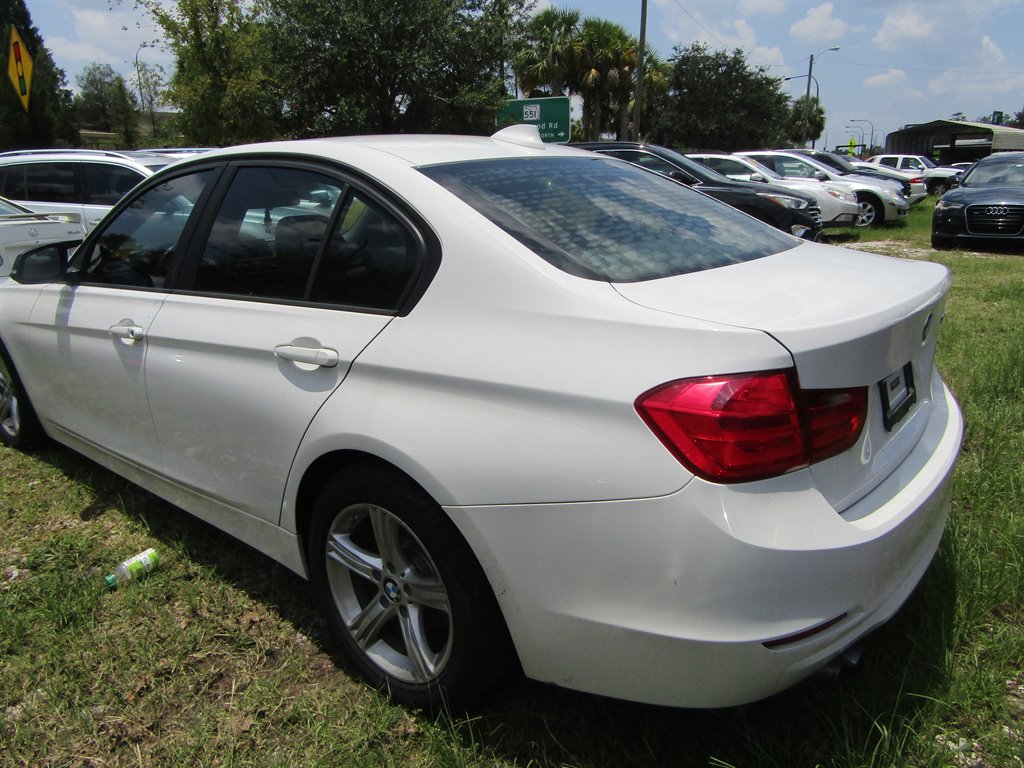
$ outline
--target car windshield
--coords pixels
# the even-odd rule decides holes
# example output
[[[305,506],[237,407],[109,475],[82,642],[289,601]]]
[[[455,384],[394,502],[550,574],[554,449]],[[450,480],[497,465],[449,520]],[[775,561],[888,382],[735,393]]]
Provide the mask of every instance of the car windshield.
[[[965,186],[1009,185],[1024,186],[1024,155],[1016,154],[1011,157],[1005,157],[991,156],[979,162],[966,173],[960,185]]]
[[[419,169],[550,263],[576,276],[614,282],[634,282],[684,274],[756,259],[794,247],[800,241],[663,176],[620,161],[598,158],[554,158],[509,159],[435,165]]]
[[[854,173],[858,170],[850,163],[846,159],[834,154],[818,152],[810,156],[815,160],[833,168],[843,173]]]
[[[935,163],[928,158],[924,156],[918,156],[918,160],[927,168],[934,168],[939,167]]]

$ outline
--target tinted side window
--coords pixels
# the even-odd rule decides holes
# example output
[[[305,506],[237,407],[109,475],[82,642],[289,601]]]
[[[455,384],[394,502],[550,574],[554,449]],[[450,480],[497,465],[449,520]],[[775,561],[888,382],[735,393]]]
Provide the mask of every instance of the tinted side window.
[[[132,169],[114,165],[98,163],[83,163],[87,196],[84,202],[99,205],[113,205],[137,184],[144,179],[144,175]]]
[[[76,162],[42,162],[25,164],[25,200],[59,203],[82,203],[76,184]]]
[[[807,163],[791,158],[776,158],[776,165],[775,170],[786,177],[807,178],[814,178],[818,169]]]
[[[10,165],[0,169],[0,195],[12,199],[18,199],[22,200],[26,199],[25,194],[25,174],[23,165]]]
[[[407,229],[383,208],[358,193],[353,193],[348,199],[337,227],[317,269],[310,296],[312,301],[382,309],[397,309],[416,269],[418,252],[415,241]]]
[[[897,167],[897,158],[893,157],[884,157],[879,160],[880,164],[885,166],[892,167]]]
[[[658,157],[647,153],[634,151],[616,151],[606,153],[667,176],[678,169],[670,163]]]
[[[179,240],[202,192],[214,172],[206,170],[167,180],[147,190],[136,198],[105,225],[89,251],[76,256],[73,266],[84,272],[84,282],[158,288],[163,286]]]
[[[314,171],[277,167],[241,168],[235,176],[222,202],[200,258],[194,288],[199,291],[269,298],[304,299],[311,273],[326,236],[331,215],[342,197],[343,184]]]

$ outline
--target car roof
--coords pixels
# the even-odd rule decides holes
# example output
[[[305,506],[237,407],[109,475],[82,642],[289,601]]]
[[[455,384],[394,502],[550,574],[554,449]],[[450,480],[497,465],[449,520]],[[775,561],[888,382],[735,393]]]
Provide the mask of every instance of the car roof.
[[[74,161],[84,161],[115,164],[129,167],[149,173],[153,172],[145,164],[125,153],[103,150],[81,149],[51,149],[16,150],[4,152],[0,152],[0,164],[35,162]]]
[[[504,129],[489,137],[420,134],[372,135],[322,138],[260,143],[211,150],[178,162],[189,164],[241,155],[272,154],[307,155],[349,163],[368,160],[374,156],[380,162],[414,167],[475,160],[551,156],[592,157],[589,153],[555,144],[546,144],[541,141],[536,127],[519,125]]]

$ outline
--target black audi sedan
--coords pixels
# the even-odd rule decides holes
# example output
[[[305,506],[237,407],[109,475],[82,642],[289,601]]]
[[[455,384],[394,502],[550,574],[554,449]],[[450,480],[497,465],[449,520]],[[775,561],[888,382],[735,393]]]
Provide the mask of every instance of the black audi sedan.
[[[1024,152],[1001,152],[981,159],[963,174],[958,187],[946,192],[937,203],[933,215],[931,240],[933,248],[942,248],[957,244],[1001,244],[1024,249]]]
[[[781,230],[812,241],[819,240],[822,231],[821,212],[816,200],[809,195],[789,188],[768,184],[733,180],[671,149],[657,145],[622,141],[572,143],[571,146],[613,156],[662,174],[707,194]]]

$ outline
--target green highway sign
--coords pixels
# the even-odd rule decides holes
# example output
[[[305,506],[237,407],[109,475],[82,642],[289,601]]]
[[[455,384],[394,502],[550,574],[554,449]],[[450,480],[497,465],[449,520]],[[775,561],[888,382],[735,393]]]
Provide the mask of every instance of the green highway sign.
[[[570,101],[568,97],[545,97],[531,99],[509,100],[497,114],[496,123],[498,129],[513,124],[531,124],[537,126],[542,140],[549,143],[565,143],[570,141],[571,136],[570,113]]]

